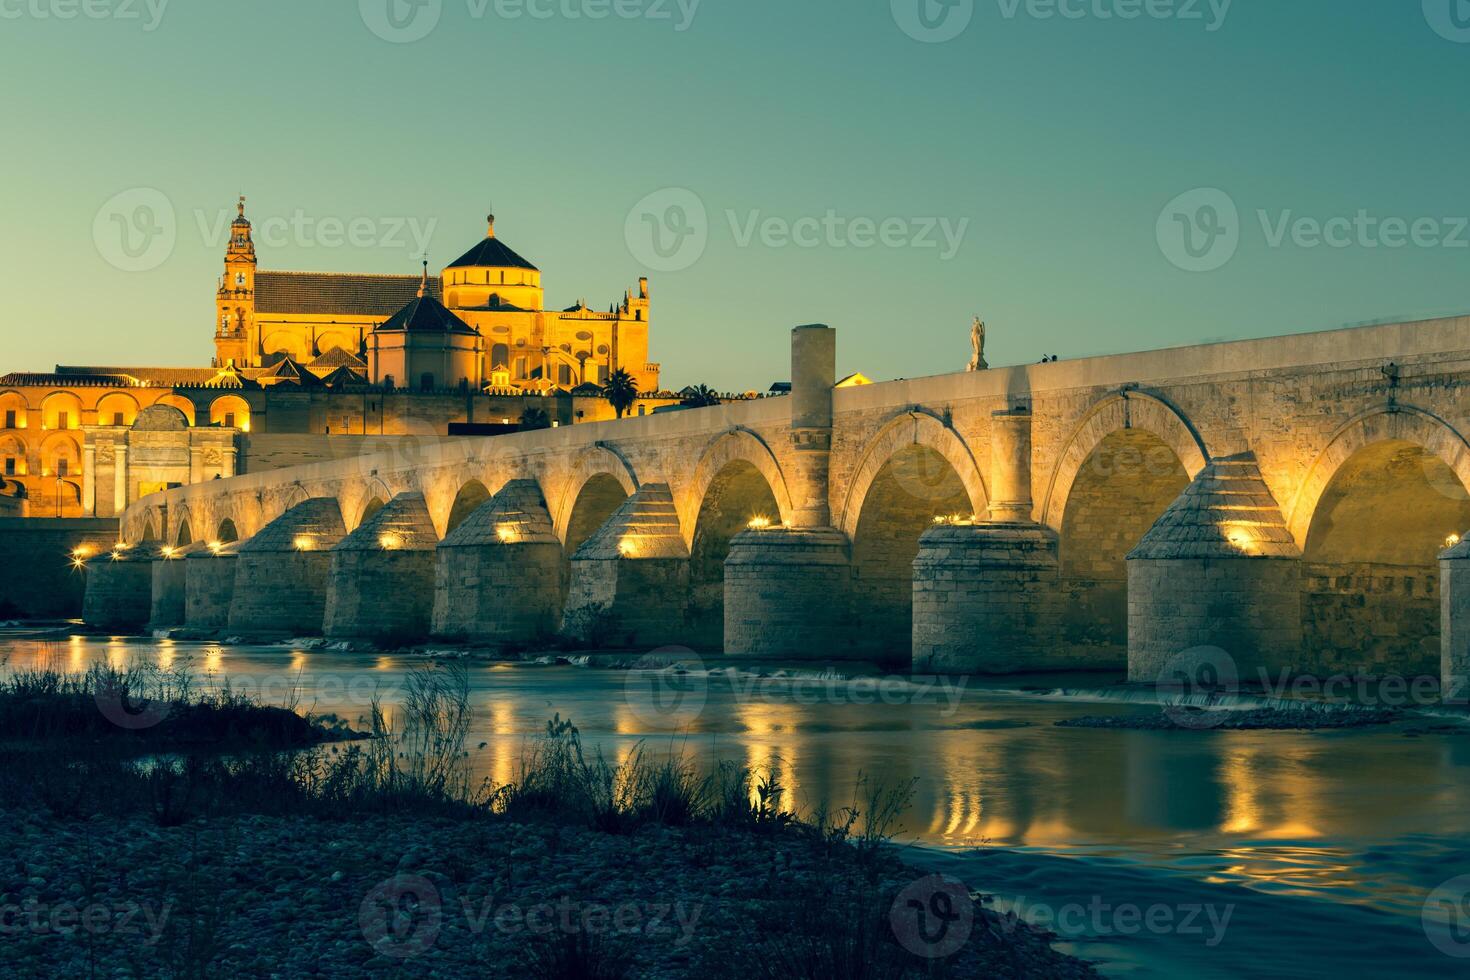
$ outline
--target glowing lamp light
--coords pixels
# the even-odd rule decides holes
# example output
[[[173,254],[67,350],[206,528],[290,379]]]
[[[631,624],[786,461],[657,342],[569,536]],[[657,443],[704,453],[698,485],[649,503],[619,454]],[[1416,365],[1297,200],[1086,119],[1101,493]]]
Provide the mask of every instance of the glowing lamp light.
[[[301,551],[309,551],[313,549],[314,541],[310,535],[298,535],[294,538],[293,543],[296,550]]]
[[[387,551],[400,550],[404,544],[403,539],[398,533],[388,532],[381,535],[379,539],[379,543],[382,549]]]
[[[218,554],[223,546],[222,542],[215,540],[217,541],[210,541],[207,546],[213,553]]]
[[[164,546],[161,550],[161,554],[164,559],[173,559],[177,553],[175,548],[171,546]]]
[[[1446,537],[1444,544],[1444,548],[1451,548],[1460,543],[1461,539],[1460,534],[1452,533]]]
[[[630,539],[624,539],[619,542],[618,548],[620,553],[625,556],[631,556],[635,554],[637,550],[636,543]]]
[[[497,527],[496,532],[498,539],[503,543],[512,543],[518,540],[519,535],[517,531],[514,527],[507,525],[502,525]]]
[[[770,518],[763,516],[757,516],[750,519],[747,525],[748,529],[753,530],[763,530],[772,527],[772,522]]]
[[[91,556],[94,552],[90,546],[82,545],[73,549],[71,555],[74,560],[83,560]]]
[[[116,562],[122,558],[122,552],[115,550],[111,552],[111,559]]]

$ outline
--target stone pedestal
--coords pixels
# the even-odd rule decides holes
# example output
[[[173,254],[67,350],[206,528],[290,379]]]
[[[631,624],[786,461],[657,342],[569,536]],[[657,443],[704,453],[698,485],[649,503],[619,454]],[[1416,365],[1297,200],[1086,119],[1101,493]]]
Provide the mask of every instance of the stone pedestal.
[[[914,565],[913,618],[913,670],[917,673],[1005,673],[1071,668],[1060,638],[1058,537],[1049,529],[1028,522],[936,526],[923,533]]]
[[[152,542],[99,555],[87,563],[87,580],[83,606],[83,620],[88,627],[121,631],[141,631],[149,621],[152,601],[153,563],[156,551]]]
[[[849,626],[851,591],[851,556],[847,536],[834,528],[772,528],[744,531],[732,539],[724,573],[724,645],[726,654],[823,660],[856,656]]]
[[[670,489],[666,484],[648,484],[623,503],[605,525],[581,546],[571,560],[571,576],[561,632],[585,644],[618,648],[651,648],[684,643],[687,639],[685,613],[689,600],[689,554],[682,536]]]
[[[1210,462],[1128,556],[1128,605],[1129,681],[1153,685],[1185,652],[1215,647],[1227,656],[1212,655],[1211,659],[1227,686],[1249,686],[1299,673],[1301,661],[1301,555],[1251,453]]]
[[[238,543],[228,543],[215,550],[206,548],[188,555],[183,562],[185,569],[185,626],[192,630],[211,631],[224,630],[227,626],[235,585]]]
[[[183,626],[186,622],[187,570],[186,559],[188,555],[204,549],[203,545],[196,544],[181,548],[170,549],[152,563],[152,597],[149,629],[163,629]]]
[[[448,640],[507,645],[533,644],[551,637],[556,631],[563,607],[562,550],[537,482],[528,480],[514,480],[467,518],[437,546],[434,562],[432,634]]]
[[[371,639],[386,645],[403,645],[427,638],[434,595],[434,556],[438,539],[422,493],[410,493],[397,496],[332,550],[322,632],[329,638]]]
[[[1440,593],[1441,609],[1440,632],[1441,654],[1441,700],[1448,704],[1464,705],[1470,702],[1470,540],[1464,540],[1440,554]]]
[[[347,535],[336,499],[316,497],[292,508],[238,548],[235,585],[229,616],[228,630],[253,636],[286,637],[321,633],[331,561],[330,551]]]

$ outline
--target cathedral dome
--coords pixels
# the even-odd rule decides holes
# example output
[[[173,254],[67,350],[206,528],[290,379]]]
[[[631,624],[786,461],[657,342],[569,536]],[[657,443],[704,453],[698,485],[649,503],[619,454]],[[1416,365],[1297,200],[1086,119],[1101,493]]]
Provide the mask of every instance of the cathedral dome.
[[[494,215],[489,215],[486,236],[444,269],[443,282],[445,305],[451,309],[491,311],[526,311],[537,312],[543,310],[543,296],[539,269],[496,237]]]

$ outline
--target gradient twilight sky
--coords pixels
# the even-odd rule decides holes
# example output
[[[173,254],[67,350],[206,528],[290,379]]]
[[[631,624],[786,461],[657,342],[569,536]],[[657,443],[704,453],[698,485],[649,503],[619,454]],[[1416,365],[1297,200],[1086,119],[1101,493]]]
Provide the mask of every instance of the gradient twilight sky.
[[[259,249],[261,268],[415,273],[420,256],[408,225],[434,228],[427,253],[435,270],[476,242],[493,207],[502,239],[543,269],[548,305],[605,308],[643,273],[652,277],[654,355],[669,387],[761,388],[788,375],[788,328],[812,321],[839,327],[839,368],[883,379],[958,371],[968,358],[971,315],[986,317],[992,365],[1329,328],[1349,323],[1470,312],[1470,102],[1470,3],[1465,0],[1059,0],[892,0],[251,0],[0,0],[0,57],[8,83],[0,267],[1,371],[79,364],[206,364],[212,354],[213,297],[233,198],[244,191],[257,232],[272,217],[285,227]],[[1412,228],[1335,226],[1338,247],[1315,241],[1309,226],[1276,238],[1282,220],[1354,218],[1361,213]],[[163,233],[122,251],[120,218]],[[339,243],[332,223],[357,223],[357,243]],[[671,250],[666,262],[650,245],[655,225]],[[794,226],[802,245],[786,241],[769,217]],[[952,250],[939,228],[964,233]]]

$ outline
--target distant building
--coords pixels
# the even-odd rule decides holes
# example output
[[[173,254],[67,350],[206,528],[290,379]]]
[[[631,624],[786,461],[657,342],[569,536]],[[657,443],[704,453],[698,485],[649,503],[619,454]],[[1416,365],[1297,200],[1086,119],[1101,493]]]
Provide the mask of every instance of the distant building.
[[[628,371],[643,394],[629,413],[640,416],[680,398],[659,389],[660,364],[649,362],[649,290],[646,278],[603,313],[580,302],[562,311],[545,311],[540,271],[497,237],[492,216],[485,236],[439,275],[404,276],[258,270],[252,231],[241,197],[216,291],[213,365],[198,368],[65,366],[43,373],[17,372],[0,377],[0,496],[6,513],[25,507],[32,517],[112,516],[142,495],[171,486],[353,453],[353,439],[448,434],[451,425],[482,433],[515,427],[526,408],[540,408],[555,426],[614,418],[601,386],[616,369]]]

